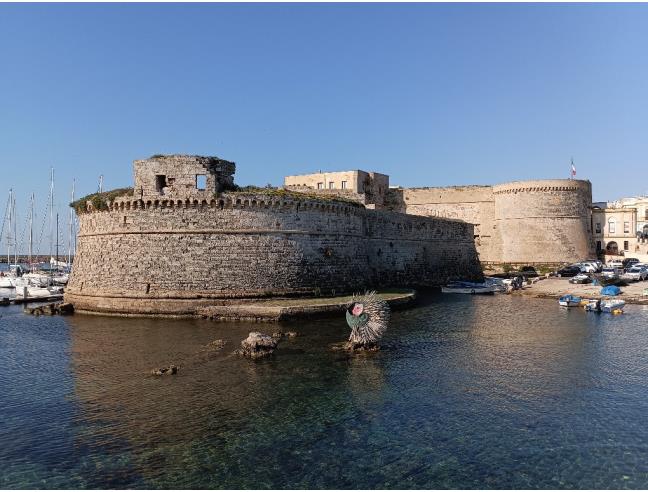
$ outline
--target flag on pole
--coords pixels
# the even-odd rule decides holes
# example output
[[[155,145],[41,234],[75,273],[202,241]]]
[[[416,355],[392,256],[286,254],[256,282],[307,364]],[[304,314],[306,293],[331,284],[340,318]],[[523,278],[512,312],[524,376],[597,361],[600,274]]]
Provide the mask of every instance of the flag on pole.
[[[571,170],[570,175],[572,180],[576,175],[576,169],[573,162],[573,157],[571,160]]]

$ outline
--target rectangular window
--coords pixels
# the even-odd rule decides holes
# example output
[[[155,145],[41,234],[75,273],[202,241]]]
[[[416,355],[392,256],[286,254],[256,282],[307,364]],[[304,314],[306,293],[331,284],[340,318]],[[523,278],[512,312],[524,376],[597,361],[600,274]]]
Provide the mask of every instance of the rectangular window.
[[[601,241],[597,241],[596,244],[596,248],[597,252],[601,251]]]
[[[613,234],[615,233],[615,222],[613,221],[609,221],[608,233]]]
[[[206,175],[196,175],[196,189],[201,190],[206,190],[207,183],[207,179]]]
[[[629,241],[624,241],[624,250],[627,251],[629,250]]]
[[[347,187],[347,181],[342,181],[341,184],[341,189],[346,189]]]
[[[624,223],[624,234],[629,234],[630,232],[630,223],[626,221]]]
[[[324,189],[324,183],[322,182],[318,182],[317,185],[317,189]]]
[[[157,175],[155,176],[156,180],[156,191],[162,193],[164,188],[167,187],[166,179],[166,175]]]
[[[329,182],[329,189],[334,189],[335,187],[334,182]]]
[[[597,233],[601,233],[601,223],[596,223],[595,228],[595,232]]]

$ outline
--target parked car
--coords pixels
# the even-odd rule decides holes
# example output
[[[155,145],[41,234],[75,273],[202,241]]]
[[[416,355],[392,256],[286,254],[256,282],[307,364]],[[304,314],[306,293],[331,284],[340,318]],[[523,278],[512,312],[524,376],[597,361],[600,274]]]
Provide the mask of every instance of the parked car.
[[[597,272],[600,272],[602,270],[603,266],[603,262],[598,259],[588,259],[584,261],[595,265],[597,269]]]
[[[566,267],[565,267],[557,271],[557,275],[560,277],[573,277],[581,273],[581,269],[580,266],[571,265]]]
[[[536,270],[533,266],[524,266],[519,270],[519,274],[527,278],[537,277],[539,276]]]
[[[640,281],[648,279],[648,269],[641,267],[635,266],[631,266],[633,267],[628,268],[625,273],[620,277],[627,281]]]
[[[585,284],[590,283],[593,281],[592,280],[589,275],[588,275],[584,273],[579,273],[579,274],[571,278],[570,278],[569,282],[573,284]]]
[[[588,262],[582,262],[574,265],[579,265],[581,272],[588,273],[594,273],[598,271],[598,267],[596,264]]]
[[[639,263],[640,263],[639,259],[635,258],[625,258],[622,262],[622,264],[623,268],[627,269],[633,266],[634,264]]]
[[[607,268],[623,268],[623,262],[620,260],[610,260],[606,265]]]
[[[608,278],[619,277],[622,273],[622,269],[618,267],[609,267],[609,266],[602,269],[601,274],[604,277]]]

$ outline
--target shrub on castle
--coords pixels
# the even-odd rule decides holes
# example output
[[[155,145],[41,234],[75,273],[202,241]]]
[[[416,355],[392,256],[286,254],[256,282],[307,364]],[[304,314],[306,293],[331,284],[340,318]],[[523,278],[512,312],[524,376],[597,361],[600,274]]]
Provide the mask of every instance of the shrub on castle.
[[[87,213],[87,201],[91,203],[94,210],[108,210],[110,202],[116,198],[122,196],[133,196],[134,191],[132,187],[120,188],[104,192],[87,195],[75,201],[70,203],[70,207],[74,208],[77,214]]]

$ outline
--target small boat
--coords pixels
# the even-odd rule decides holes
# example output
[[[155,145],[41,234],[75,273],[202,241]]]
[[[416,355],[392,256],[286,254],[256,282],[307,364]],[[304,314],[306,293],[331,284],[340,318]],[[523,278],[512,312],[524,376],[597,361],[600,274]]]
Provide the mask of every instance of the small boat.
[[[15,281],[16,277],[12,276],[6,276],[2,275],[4,276],[0,276],[0,288],[8,289],[12,289],[15,288]]]
[[[577,296],[571,295],[564,295],[559,298],[559,305],[565,307],[572,307],[579,306],[581,303],[581,298]]]
[[[503,279],[495,277],[485,277],[485,281],[484,284],[488,286],[492,286],[496,292],[506,292],[511,283],[511,279]]]
[[[70,276],[66,273],[59,273],[61,274],[53,275],[52,280],[53,284],[58,285],[66,285]]]
[[[23,278],[28,281],[30,285],[41,287],[47,287],[50,283],[50,277],[43,273],[35,272],[30,273],[23,274]]]
[[[24,301],[27,300],[48,300],[62,298],[63,294],[63,287],[52,287],[24,286],[16,290],[16,299]]]
[[[625,301],[617,299],[610,300],[601,300],[601,312],[615,313],[616,310],[622,312],[625,305]]]
[[[598,299],[590,299],[585,303],[584,308],[586,311],[595,312],[600,312],[601,310],[601,301]]]
[[[500,289],[496,285],[482,284],[470,282],[465,282],[460,281],[456,282],[452,282],[441,288],[441,292],[446,293],[477,294],[493,294]]]

